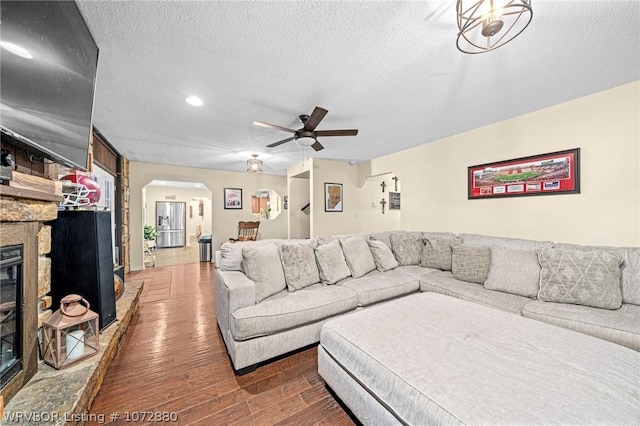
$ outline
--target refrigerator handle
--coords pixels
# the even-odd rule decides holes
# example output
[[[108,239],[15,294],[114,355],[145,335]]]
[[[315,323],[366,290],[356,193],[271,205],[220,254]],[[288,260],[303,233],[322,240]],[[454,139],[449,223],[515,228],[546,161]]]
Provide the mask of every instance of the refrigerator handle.
[[[162,225],[162,216],[158,216],[158,227],[161,227]]]

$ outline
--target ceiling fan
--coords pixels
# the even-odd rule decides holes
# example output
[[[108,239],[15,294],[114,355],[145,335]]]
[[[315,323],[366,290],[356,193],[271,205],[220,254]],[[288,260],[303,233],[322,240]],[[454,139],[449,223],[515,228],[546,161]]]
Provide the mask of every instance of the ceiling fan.
[[[304,127],[297,130],[292,129],[258,121],[254,121],[253,125],[269,128],[279,129],[294,134],[293,136],[268,145],[269,149],[294,140],[298,144],[304,146],[309,146],[316,151],[324,149],[323,145],[317,141],[317,137],[332,136],[355,136],[359,133],[357,129],[334,130],[315,130],[318,125],[328,112],[326,109],[316,106],[311,115],[300,115],[298,118]]]

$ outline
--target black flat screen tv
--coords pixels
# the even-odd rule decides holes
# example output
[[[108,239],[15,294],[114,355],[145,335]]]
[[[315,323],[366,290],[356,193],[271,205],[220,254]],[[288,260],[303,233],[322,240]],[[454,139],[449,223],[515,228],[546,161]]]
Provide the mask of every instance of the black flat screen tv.
[[[86,170],[92,122],[93,105],[98,57],[98,48],[75,2],[71,1],[4,1],[0,3],[1,10],[0,41],[0,127],[2,138],[22,147],[30,154],[55,161],[70,167]]]

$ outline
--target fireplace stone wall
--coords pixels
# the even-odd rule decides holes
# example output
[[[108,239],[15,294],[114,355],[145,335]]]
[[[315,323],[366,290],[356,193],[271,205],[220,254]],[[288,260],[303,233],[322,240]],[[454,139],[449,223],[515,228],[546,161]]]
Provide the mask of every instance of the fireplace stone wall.
[[[51,194],[42,195],[45,200],[38,199],[39,195],[33,191],[23,194],[5,194],[6,190],[4,186],[0,186],[0,245],[10,245],[18,242],[34,249],[25,250],[24,277],[33,277],[33,284],[28,283],[26,279],[23,285],[33,285],[34,289],[28,289],[25,293],[30,295],[24,302],[24,312],[37,313],[37,323],[33,325],[34,329],[26,331],[25,336],[27,341],[25,346],[36,352],[29,357],[35,357],[36,365],[24,367],[24,373],[17,384],[11,383],[1,391],[6,403],[29,379],[37,371],[37,342],[38,330],[44,321],[52,315],[51,306],[51,298],[46,295],[50,292],[51,278],[51,259],[46,256],[51,251],[51,227],[43,223],[56,219],[58,210],[56,201],[51,200]],[[19,227],[34,231],[23,232],[16,231]],[[27,253],[31,256],[38,259],[27,259]],[[17,224],[28,225],[21,227]]]

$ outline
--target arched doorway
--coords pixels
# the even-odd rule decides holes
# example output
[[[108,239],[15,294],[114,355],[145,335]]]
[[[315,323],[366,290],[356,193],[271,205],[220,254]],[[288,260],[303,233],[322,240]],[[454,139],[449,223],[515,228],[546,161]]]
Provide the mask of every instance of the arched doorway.
[[[199,262],[199,251],[198,238],[202,235],[212,235],[212,222],[211,211],[212,193],[202,182],[192,182],[153,180],[142,188],[142,209],[143,225],[153,227],[158,234],[153,240],[145,241],[145,244],[149,249],[144,258],[144,267],[156,267]]]

